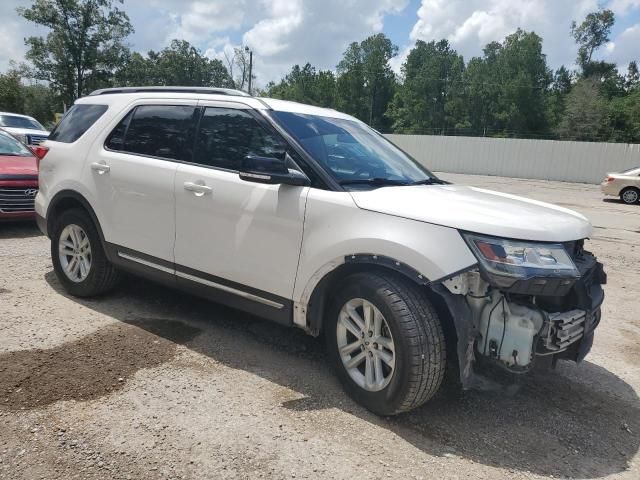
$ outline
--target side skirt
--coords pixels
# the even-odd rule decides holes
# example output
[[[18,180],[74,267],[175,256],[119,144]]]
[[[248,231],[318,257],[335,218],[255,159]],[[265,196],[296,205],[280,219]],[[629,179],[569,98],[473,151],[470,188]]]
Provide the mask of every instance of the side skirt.
[[[122,270],[170,287],[179,289],[186,292],[275,322],[287,326],[293,326],[293,301],[276,295],[225,279],[141,253],[121,246],[105,242],[107,256],[112,263]]]

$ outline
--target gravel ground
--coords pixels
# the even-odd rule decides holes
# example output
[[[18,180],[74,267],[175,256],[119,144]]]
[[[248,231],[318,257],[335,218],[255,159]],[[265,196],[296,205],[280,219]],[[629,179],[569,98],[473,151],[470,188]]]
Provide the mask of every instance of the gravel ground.
[[[291,330],[143,281],[128,279],[116,292],[96,300],[78,300],[65,295],[53,273],[48,242],[31,224],[0,224],[0,479],[341,478],[480,478],[485,479],[542,478],[640,478],[640,405],[637,392],[640,387],[640,317],[638,299],[640,275],[640,208],[603,200],[596,186],[475,176],[442,175],[450,180],[529,196],[576,209],[591,218],[597,230],[589,246],[605,264],[609,275],[603,317],[592,352],[581,365],[561,362],[556,370],[525,378],[515,394],[463,392],[448,387],[426,406],[403,416],[379,419],[348,399],[326,366],[321,342]]]

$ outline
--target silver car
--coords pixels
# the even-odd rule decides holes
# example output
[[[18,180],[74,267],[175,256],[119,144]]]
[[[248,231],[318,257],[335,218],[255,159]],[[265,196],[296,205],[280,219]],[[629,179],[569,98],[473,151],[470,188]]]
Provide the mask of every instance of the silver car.
[[[606,195],[619,196],[622,201],[627,204],[636,204],[640,199],[640,167],[635,167],[619,173],[609,173],[605,179],[601,184],[601,190]]]

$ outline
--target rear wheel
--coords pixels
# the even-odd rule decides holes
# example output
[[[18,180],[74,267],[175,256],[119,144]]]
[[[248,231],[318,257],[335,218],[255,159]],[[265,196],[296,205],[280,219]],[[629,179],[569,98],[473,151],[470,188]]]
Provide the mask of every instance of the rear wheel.
[[[620,197],[623,202],[627,204],[633,204],[637,203],[640,198],[640,192],[637,188],[631,187],[627,187],[620,193]]]
[[[118,279],[118,272],[108,260],[104,251],[96,228],[90,216],[83,209],[72,209],[63,212],[55,224],[51,244],[51,254],[55,273],[58,279],[65,289],[74,296],[87,297],[101,294],[111,289],[116,283]]]
[[[330,359],[345,389],[356,401],[375,413],[382,415],[398,414],[420,406],[434,395],[442,383],[446,366],[445,339],[441,325],[434,308],[416,285],[394,274],[376,273],[359,273],[347,277],[337,289],[330,306],[325,333]]]

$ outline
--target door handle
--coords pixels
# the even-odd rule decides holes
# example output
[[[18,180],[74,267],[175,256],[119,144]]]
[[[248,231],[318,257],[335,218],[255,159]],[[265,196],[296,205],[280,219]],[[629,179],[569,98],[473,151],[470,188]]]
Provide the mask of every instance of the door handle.
[[[184,189],[192,192],[197,196],[202,196],[206,194],[210,194],[213,190],[212,188],[201,183],[188,182],[184,182]]]
[[[105,163],[98,162],[94,162],[92,163],[91,164],[91,169],[98,172],[101,175],[110,171],[110,166]]]

